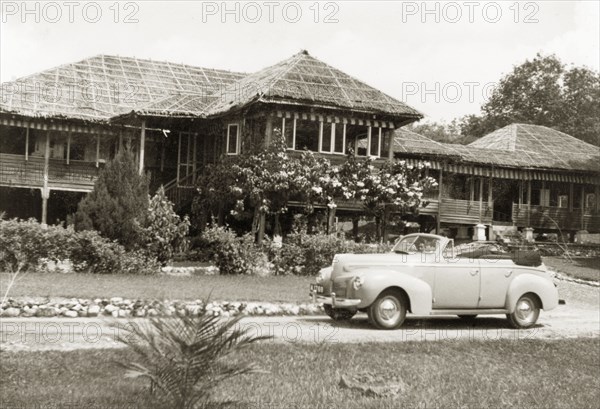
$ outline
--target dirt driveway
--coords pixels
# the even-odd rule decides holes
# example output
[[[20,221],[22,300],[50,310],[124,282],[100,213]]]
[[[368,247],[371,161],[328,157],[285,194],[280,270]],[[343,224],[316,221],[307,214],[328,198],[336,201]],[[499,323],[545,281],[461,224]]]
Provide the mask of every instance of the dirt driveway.
[[[393,331],[378,331],[369,325],[365,314],[359,314],[349,322],[336,323],[325,316],[273,317],[246,317],[239,324],[254,334],[273,335],[273,342],[334,343],[426,341],[449,340],[457,341],[510,339],[514,340],[537,339],[557,339],[600,336],[600,288],[562,281],[559,286],[560,295],[567,303],[552,311],[542,312],[537,326],[527,330],[515,330],[508,327],[505,318],[498,316],[481,316],[472,323],[466,323],[453,316],[429,318],[410,315],[401,329]],[[118,334],[127,333],[111,326],[112,319],[100,318],[58,319],[54,318],[2,318],[0,324],[0,347],[7,351],[30,350],[67,350],[87,348],[117,348],[122,346],[116,339]],[[143,319],[131,322],[144,324]]]

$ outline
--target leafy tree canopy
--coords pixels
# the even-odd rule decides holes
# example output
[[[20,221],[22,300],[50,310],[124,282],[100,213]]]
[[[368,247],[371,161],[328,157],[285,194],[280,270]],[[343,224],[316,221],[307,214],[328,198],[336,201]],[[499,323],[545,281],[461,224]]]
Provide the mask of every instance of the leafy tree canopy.
[[[600,145],[600,73],[585,67],[567,67],[554,55],[544,56],[538,53],[535,58],[515,67],[512,72],[501,79],[490,98],[482,107],[482,115],[470,115],[461,119],[461,134],[477,138],[512,123],[524,123],[547,126],[561,131],[594,145]]]

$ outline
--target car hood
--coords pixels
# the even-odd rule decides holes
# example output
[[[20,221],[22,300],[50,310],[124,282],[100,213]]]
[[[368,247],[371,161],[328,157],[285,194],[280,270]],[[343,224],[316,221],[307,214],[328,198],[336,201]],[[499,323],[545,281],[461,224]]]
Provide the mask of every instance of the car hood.
[[[349,274],[356,270],[367,271],[370,269],[376,270],[382,268],[388,268],[394,266],[408,265],[422,262],[422,254],[414,254],[378,253],[376,254],[339,254],[335,256],[333,264],[333,275]]]

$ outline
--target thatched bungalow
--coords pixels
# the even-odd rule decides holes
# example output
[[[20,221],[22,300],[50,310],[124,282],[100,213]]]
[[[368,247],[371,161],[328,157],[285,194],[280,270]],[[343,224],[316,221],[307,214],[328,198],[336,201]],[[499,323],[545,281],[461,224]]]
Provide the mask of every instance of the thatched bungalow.
[[[553,129],[542,126],[522,124],[512,124],[491,133],[468,145],[443,144],[404,129],[395,130],[394,149],[396,157],[412,160],[429,160],[442,189],[436,192],[430,192],[428,205],[420,211],[422,224],[426,223],[427,218],[437,224],[437,229],[450,226],[460,238],[467,236],[467,227],[480,226],[480,236],[486,228],[488,239],[508,228],[533,228],[539,232],[560,231],[571,234],[579,230],[600,232],[600,213],[598,200],[600,183],[600,148]]]
[[[438,230],[445,226],[464,226],[514,224],[519,227],[554,228],[546,220],[565,220],[561,228],[598,230],[597,213],[598,169],[593,167],[594,147],[548,128],[514,125],[491,134],[469,146],[440,144],[400,128],[423,117],[418,111],[311,56],[303,51],[288,59],[252,74],[241,73],[147,60],[102,55],[58,67],[3,84],[0,105],[0,209],[12,216],[26,217],[35,216],[45,223],[54,221],[73,211],[81,195],[91,190],[101,168],[121,147],[128,145],[136,154],[140,172],[150,173],[153,188],[164,185],[169,197],[182,209],[191,200],[195,180],[207,164],[215,162],[223,155],[236,155],[254,146],[267,143],[276,135],[284,135],[290,150],[312,150],[335,161],[351,148],[360,156],[374,156],[384,161],[394,157],[430,161],[443,187],[421,212],[423,226]],[[561,146],[561,156],[554,155],[552,146]]]
[[[2,208],[21,216],[41,213],[41,222],[54,221],[65,209],[52,206],[78,202],[75,198],[61,199],[66,195],[57,192],[84,193],[90,191],[102,165],[122,146],[127,144],[136,152],[140,169],[150,173],[153,186],[164,185],[169,196],[179,205],[189,200],[196,177],[206,164],[216,161],[223,154],[236,155],[258,142],[267,143],[276,132],[286,136],[290,150],[310,149],[332,157],[343,157],[348,147],[357,146],[360,139],[368,140],[369,149],[358,154],[388,157],[393,130],[421,118],[421,114],[405,104],[324,63],[303,51],[288,59],[251,75],[163,62],[101,55],[72,64],[67,64],[2,85],[2,100],[0,104],[0,184],[2,188]],[[53,194],[62,198],[51,200]]]

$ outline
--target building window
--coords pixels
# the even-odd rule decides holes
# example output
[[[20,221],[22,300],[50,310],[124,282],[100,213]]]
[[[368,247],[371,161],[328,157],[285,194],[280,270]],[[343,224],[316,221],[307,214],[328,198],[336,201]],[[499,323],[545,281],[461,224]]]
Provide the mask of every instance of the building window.
[[[370,127],[369,130],[368,144],[369,148],[369,155],[377,157],[381,156],[381,128],[377,127]]]
[[[353,150],[356,156],[367,156],[368,153],[367,148],[367,142],[369,131],[369,127],[360,125],[346,125],[345,130],[345,134],[346,142],[349,148]]]
[[[321,144],[320,151],[322,152],[329,153],[333,152],[333,145],[332,147],[333,137],[332,133],[333,131],[333,124],[328,122],[321,122]]]
[[[227,128],[227,139],[226,143],[227,149],[227,155],[235,155],[239,154],[239,124],[229,124]]]
[[[333,152],[343,154],[345,153],[345,124],[337,124],[332,124],[333,128]]]
[[[283,118],[282,121],[283,132],[282,133],[285,139],[287,148],[290,149],[295,149],[295,135],[296,131],[295,129],[296,119],[288,118]]]
[[[321,123],[316,121],[297,119],[295,121],[295,150],[301,150],[308,149],[306,150],[317,152],[319,147],[319,139],[321,128]]]

